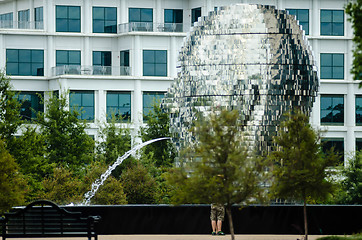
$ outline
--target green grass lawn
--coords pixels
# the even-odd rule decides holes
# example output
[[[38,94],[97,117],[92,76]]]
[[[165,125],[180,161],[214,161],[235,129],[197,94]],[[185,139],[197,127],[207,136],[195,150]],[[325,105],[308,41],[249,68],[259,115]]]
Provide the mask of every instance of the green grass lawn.
[[[317,240],[362,240],[362,234],[355,234],[357,235],[347,236],[330,236],[318,238]]]

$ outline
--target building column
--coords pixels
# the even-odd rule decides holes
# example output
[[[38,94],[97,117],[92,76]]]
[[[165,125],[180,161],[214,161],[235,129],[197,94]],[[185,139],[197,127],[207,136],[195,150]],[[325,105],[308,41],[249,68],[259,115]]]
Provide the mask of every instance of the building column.
[[[319,36],[320,34],[320,24],[319,15],[320,17],[319,11],[320,13],[319,4],[319,0],[313,0],[312,7],[312,12],[309,26],[310,28],[310,34],[313,36]],[[316,24],[313,24],[314,23]]]
[[[171,37],[170,40],[170,47],[169,66],[170,72],[169,76],[174,78],[177,77],[177,68],[176,70],[177,57],[178,51],[176,45],[176,39],[175,37]]]
[[[84,3],[84,5],[82,9],[83,16],[81,16],[81,19],[86,19],[89,21],[82,20],[82,31],[86,34],[91,33],[92,31],[91,26],[93,25],[91,24],[90,24],[92,17],[91,10],[92,12],[92,7],[90,3],[90,0],[85,0]]]
[[[92,64],[92,52],[90,48],[90,38],[88,37],[84,37],[83,40],[83,50],[82,48],[83,54],[80,56],[84,57],[81,59],[81,65],[86,66],[91,66]]]
[[[31,28],[35,29],[35,24],[34,9],[34,0],[30,0],[29,3],[29,23],[31,27]]]
[[[55,50],[54,47],[53,36],[48,36],[47,39],[47,46],[45,50],[44,51],[44,76],[46,76],[48,77],[53,75],[52,70],[54,66],[55,68],[55,58],[54,54]]]
[[[142,142],[142,140],[134,136],[138,136],[138,133],[143,122],[143,105],[142,88],[142,84],[140,79],[136,79],[135,81],[134,79],[134,87],[132,109],[132,113],[134,128],[132,135],[133,135],[133,144],[136,144]],[[141,77],[142,75],[142,50],[140,36],[135,36],[134,39],[133,47],[134,51],[133,55],[132,68],[133,75],[137,77]]]
[[[346,111],[345,115],[346,119],[347,134],[345,146],[345,151],[347,154],[351,152],[355,151],[355,138],[354,134],[355,118],[355,100],[354,87],[354,83],[348,83],[347,90],[346,100],[345,107]]]
[[[120,23],[123,24],[121,23],[125,23],[129,22],[127,20],[127,16],[128,14],[126,4],[126,0],[121,0],[120,5]]]
[[[162,17],[162,7],[161,0],[156,0],[156,20],[155,18],[156,22],[155,21],[156,25],[161,23],[163,22]]]

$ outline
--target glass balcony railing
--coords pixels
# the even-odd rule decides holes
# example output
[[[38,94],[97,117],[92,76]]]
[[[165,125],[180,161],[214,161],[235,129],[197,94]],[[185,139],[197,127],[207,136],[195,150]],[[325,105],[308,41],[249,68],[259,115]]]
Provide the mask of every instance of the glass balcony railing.
[[[136,31],[153,32],[183,32],[183,24],[181,23],[162,23],[142,22],[130,22],[132,23],[128,23],[120,24],[118,26],[118,33],[132,32]]]
[[[38,29],[42,30],[44,28],[43,21],[37,21],[33,22],[29,21],[14,21],[4,20],[0,20],[0,28],[5,29]]]
[[[57,66],[52,68],[52,74],[53,76],[66,75],[93,75],[124,76],[129,76],[130,74],[130,67],[122,66],[118,67],[108,66],[90,66],[70,65],[60,65],[62,66]]]

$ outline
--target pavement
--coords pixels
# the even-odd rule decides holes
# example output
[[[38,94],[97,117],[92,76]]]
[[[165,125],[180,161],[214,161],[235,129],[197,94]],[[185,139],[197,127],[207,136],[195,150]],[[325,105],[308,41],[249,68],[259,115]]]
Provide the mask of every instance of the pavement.
[[[156,235],[99,235],[97,240],[228,240],[232,238],[229,234],[224,236],[199,235],[160,235],[154,234]],[[295,240],[299,239],[302,240],[304,236],[298,235],[235,235],[235,240]],[[49,238],[49,240],[83,240],[86,238]],[[320,235],[309,235],[308,238],[310,240],[315,240],[324,236]],[[45,240],[45,238],[32,238],[32,240]],[[13,240],[21,240],[16,238]]]
[[[200,235],[100,235],[98,240],[228,240],[232,238],[229,234],[224,236]],[[304,236],[298,235],[235,235],[235,240],[292,240],[303,239]],[[309,235],[308,238],[310,240],[315,240],[324,236],[318,235]]]

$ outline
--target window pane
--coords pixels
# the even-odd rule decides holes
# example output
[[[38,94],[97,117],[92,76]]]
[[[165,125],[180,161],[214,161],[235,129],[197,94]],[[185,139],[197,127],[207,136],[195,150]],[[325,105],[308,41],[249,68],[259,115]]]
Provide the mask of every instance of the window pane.
[[[80,51],[69,51],[69,65],[80,65],[81,63],[81,55]]]
[[[331,79],[332,77],[332,67],[322,67],[320,68],[321,72],[320,75],[321,79]]]
[[[29,63],[21,63],[19,66],[19,75],[26,76],[30,76],[32,75],[31,64]]]
[[[165,64],[156,64],[155,67],[155,76],[167,76],[167,65]]]
[[[146,76],[155,76],[155,69],[154,64],[152,64],[144,63],[143,71],[143,75]]]
[[[7,75],[17,75],[19,74],[18,69],[18,63],[12,63],[8,62],[7,64],[6,62],[6,71]]]
[[[332,22],[332,12],[329,10],[321,10],[321,22]]]
[[[81,99],[81,94],[74,92],[70,92],[70,106],[74,107],[75,106],[81,107],[82,100]]]
[[[68,16],[67,7],[65,6],[56,6],[56,18],[68,18]]]
[[[321,23],[321,35],[331,35],[332,33],[332,23]]]
[[[344,54],[334,54],[332,55],[333,59],[333,66],[344,66]]]
[[[93,32],[96,33],[103,33],[104,31],[104,21],[102,20],[93,20]]]
[[[173,10],[169,9],[165,9],[164,12],[164,22],[167,23],[173,23]]]
[[[118,94],[110,93],[108,93],[107,96],[107,106],[118,106]]]
[[[141,22],[153,22],[153,9],[141,9]]]
[[[56,64],[59,65],[67,65],[68,63],[68,52],[66,51],[61,50],[57,50],[56,53]]]
[[[38,63],[43,63],[44,61],[44,57],[43,50],[32,50],[32,57],[31,55],[32,60],[30,61]]]
[[[321,66],[332,66],[332,54],[326,54],[322,53],[320,54],[321,60]]]
[[[80,32],[80,20],[69,20],[69,32]]]
[[[156,50],[155,53],[155,62],[158,63],[167,63],[167,51],[160,50]]]
[[[93,7],[93,19],[104,20],[105,16],[104,15],[104,8],[102,7]]]
[[[69,19],[80,19],[80,7],[78,6],[69,6],[68,11],[69,11],[68,14]]]
[[[31,50],[19,50],[19,62],[23,62],[30,63],[31,61]]]
[[[141,20],[140,9],[138,8],[130,8],[129,11],[129,22],[140,22]]]
[[[344,68],[342,67],[333,67],[333,79],[344,79]]]
[[[12,49],[7,49],[6,52],[6,56],[7,62],[18,62],[18,50]]]
[[[143,53],[143,62],[146,63],[154,63],[155,61],[155,55],[153,50],[144,50]]]
[[[298,9],[298,20],[304,22],[309,22],[309,10],[304,9],[300,9],[299,11]]]
[[[82,100],[83,106],[94,106],[94,97],[93,93],[85,93],[83,94],[83,98]]]
[[[44,76],[43,65],[43,63],[34,64],[33,62],[32,67],[32,76]]]
[[[333,22],[338,23],[343,23],[344,21],[344,11],[342,10],[334,10],[333,13],[332,18],[333,16]]]
[[[332,28],[333,26],[333,35],[336,36],[343,36],[344,34],[344,24],[342,23],[333,23]]]
[[[65,19],[57,19],[56,22],[56,31],[59,32],[64,32],[68,31],[68,21]]]
[[[113,7],[107,7],[109,8],[105,8],[105,20],[109,20],[116,21],[117,19],[117,8]]]

